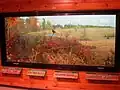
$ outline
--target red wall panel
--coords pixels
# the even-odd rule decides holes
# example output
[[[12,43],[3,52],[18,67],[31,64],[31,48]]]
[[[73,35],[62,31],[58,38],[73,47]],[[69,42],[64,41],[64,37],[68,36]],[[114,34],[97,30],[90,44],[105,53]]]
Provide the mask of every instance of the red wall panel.
[[[111,0],[35,0],[37,1],[31,0],[13,0],[15,1],[11,0],[7,0],[3,1],[0,1],[0,11],[3,12],[9,12],[24,11],[33,11],[37,10],[41,11],[48,10],[94,10],[99,9],[97,10],[103,9],[101,10],[108,9],[120,9],[120,1],[118,0],[113,0],[115,1]]]
[[[34,10],[43,11],[47,10],[46,11],[50,10],[50,11],[54,10],[56,11],[61,10],[59,11],[68,10],[97,10],[114,9],[120,9],[120,0],[1,0],[0,3],[0,12],[17,12],[22,11],[20,12],[27,11],[36,11]],[[85,78],[85,73],[87,72],[80,72],[80,77],[78,81],[78,82],[60,81],[53,77],[54,70],[48,70],[47,73],[47,78],[44,79],[46,80],[33,79],[29,78],[26,74],[27,73],[27,69],[25,67],[24,69],[21,76],[20,77],[16,77],[2,76],[0,73],[0,84],[2,84],[14,86],[20,86],[27,87],[38,88],[60,90],[64,90],[62,89],[69,90],[119,90],[120,86],[120,82],[118,82],[118,84],[106,84],[98,83],[100,84],[89,83]],[[1,65],[0,70],[2,67]]]

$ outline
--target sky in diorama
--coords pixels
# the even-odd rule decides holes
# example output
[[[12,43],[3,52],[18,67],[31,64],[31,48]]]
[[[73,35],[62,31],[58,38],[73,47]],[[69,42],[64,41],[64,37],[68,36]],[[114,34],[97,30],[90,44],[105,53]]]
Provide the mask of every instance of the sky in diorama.
[[[97,66],[114,66],[115,54],[115,43],[116,15],[70,15],[66,16],[44,16],[14,17],[9,17],[5,18],[6,34],[6,45],[7,61],[10,62],[18,62],[31,63],[52,64],[73,65]],[[11,19],[15,18],[14,25]]]

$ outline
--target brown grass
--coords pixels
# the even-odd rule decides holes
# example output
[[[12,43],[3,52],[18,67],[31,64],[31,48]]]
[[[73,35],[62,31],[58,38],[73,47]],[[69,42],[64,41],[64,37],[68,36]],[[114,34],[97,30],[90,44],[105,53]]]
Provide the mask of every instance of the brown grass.
[[[104,33],[111,32],[113,32],[113,30],[101,28],[88,28],[85,36],[91,40],[81,40],[81,38],[83,35],[83,29],[80,29],[76,31],[72,29],[65,29],[63,30],[59,29],[55,31],[57,32],[55,37],[54,35],[52,39],[51,36],[45,36],[50,33],[52,32],[49,30],[39,32],[35,32],[29,33],[25,35],[28,39],[24,39],[29,41],[26,42],[32,42],[29,44],[27,43],[25,48],[20,50],[18,49],[14,49],[13,51],[13,46],[11,52],[9,48],[8,51],[11,53],[7,56],[10,58],[9,61],[13,60],[21,62],[26,62],[50,64],[62,64],[77,65],[81,65],[100,66],[113,66],[114,64],[114,51],[115,45],[114,38],[112,38],[108,39],[104,38]],[[19,47],[23,45],[24,44],[20,44]],[[37,40],[39,40],[38,42],[34,42]],[[15,43],[12,45],[15,46]],[[13,53],[14,50],[15,53]],[[18,52],[19,50],[19,54]],[[23,57],[24,56],[26,57]]]

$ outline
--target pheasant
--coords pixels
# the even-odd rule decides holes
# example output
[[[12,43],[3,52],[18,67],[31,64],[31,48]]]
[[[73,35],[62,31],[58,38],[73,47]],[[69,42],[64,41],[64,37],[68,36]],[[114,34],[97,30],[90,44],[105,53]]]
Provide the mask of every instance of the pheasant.
[[[52,31],[53,34],[56,33],[56,32],[53,28]]]

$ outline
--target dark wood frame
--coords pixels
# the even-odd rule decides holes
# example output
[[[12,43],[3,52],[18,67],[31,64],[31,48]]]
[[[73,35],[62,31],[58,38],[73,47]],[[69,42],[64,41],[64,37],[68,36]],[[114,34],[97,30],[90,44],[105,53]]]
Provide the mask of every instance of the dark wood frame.
[[[119,44],[120,40],[120,14],[120,10],[95,10],[93,11],[40,11],[24,12],[12,12],[4,13],[0,13],[0,34],[1,44],[1,48],[2,64],[4,66],[10,66],[32,68],[38,68],[49,69],[66,70],[85,71],[93,71],[110,72],[114,72],[119,71],[120,67],[119,68],[120,58],[119,52],[120,54],[120,47],[119,49],[120,43]],[[55,15],[67,15],[65,14],[70,15],[80,15],[78,14],[83,15],[109,15],[113,14],[116,15],[116,37],[115,58],[115,66],[113,67],[97,66],[89,66],[73,65],[64,65],[48,64],[43,64],[31,63],[27,63],[19,62],[21,63],[13,62],[7,62],[6,54],[6,50],[5,35],[5,25],[4,25],[5,23],[4,18],[7,17],[25,16],[38,16]]]

